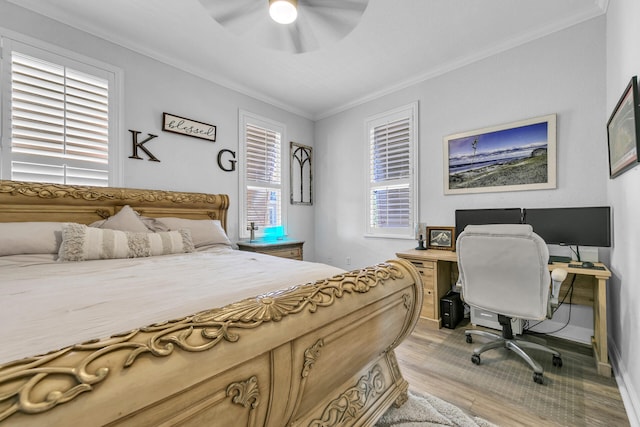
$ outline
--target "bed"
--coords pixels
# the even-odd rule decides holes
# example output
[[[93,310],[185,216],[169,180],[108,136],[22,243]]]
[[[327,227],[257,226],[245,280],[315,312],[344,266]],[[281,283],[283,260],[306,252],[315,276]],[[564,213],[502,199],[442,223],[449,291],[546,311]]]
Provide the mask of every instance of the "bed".
[[[17,426],[104,426],[372,426],[390,405],[401,405],[406,400],[408,384],[400,372],[393,349],[414,329],[422,303],[422,286],[417,271],[407,261],[396,259],[349,273],[324,265],[235,250],[224,240],[229,199],[227,195],[116,188],[108,188],[0,181],[0,236],[0,296],[0,425]],[[146,244],[143,255],[94,259],[86,245],[95,237],[114,254],[123,235],[130,251],[139,249],[142,238]],[[40,229],[62,226],[62,234],[55,232],[54,248],[44,255],[32,248],[13,255],[12,249],[35,239]],[[134,212],[155,234],[108,228],[126,212]],[[222,242],[197,242],[199,224],[213,224],[221,229]],[[192,226],[154,230],[149,224],[166,226],[168,219]],[[81,251],[71,244],[78,235],[84,232]],[[161,241],[162,252],[149,255],[152,248]],[[23,237],[10,243],[10,232]]]

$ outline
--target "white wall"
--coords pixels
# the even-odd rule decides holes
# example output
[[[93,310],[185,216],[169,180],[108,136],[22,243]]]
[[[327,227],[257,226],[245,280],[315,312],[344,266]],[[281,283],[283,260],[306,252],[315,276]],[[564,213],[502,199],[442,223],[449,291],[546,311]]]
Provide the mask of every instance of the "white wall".
[[[217,166],[217,154],[222,148],[238,151],[238,110],[243,109],[285,124],[287,133],[282,141],[287,147],[290,140],[313,146],[313,122],[177,69],[119,46],[0,0],[0,33],[16,32],[49,43],[121,68],[124,72],[124,121],[120,138],[116,143],[120,144],[123,159],[124,181],[123,186],[131,188],[144,188],[229,194],[231,201],[228,220],[228,233],[234,242],[238,237],[238,172],[224,172]],[[162,131],[162,112],[166,112],[217,125],[217,139],[215,143]],[[305,258],[314,259],[314,209],[307,206],[288,206],[290,236],[307,242],[304,246]],[[129,129],[141,131],[140,141],[149,133],[159,136],[145,145],[161,162],[142,161],[128,158],[132,153],[132,141]]]
[[[610,281],[608,296],[610,351],[627,410],[632,421],[632,425],[640,426],[640,344],[640,231],[640,222],[638,214],[640,210],[640,167],[636,167],[608,182],[608,199],[613,208],[614,234],[614,247],[612,251],[610,265],[613,275]],[[640,3],[636,0],[618,0],[609,2],[607,16],[607,40],[606,113],[602,120],[607,119],[632,76],[640,74],[640,51],[637,44],[640,39],[640,27],[637,20],[640,15]]]
[[[364,238],[366,193],[365,180],[366,153],[364,123],[366,117],[418,100],[419,104],[420,181],[420,221],[432,225],[454,225],[454,210],[460,208],[584,206],[606,204],[607,174],[606,132],[603,121],[605,97],[605,19],[601,17],[480,61],[316,122],[316,183],[317,187],[316,256],[318,261],[331,263],[344,268],[361,267],[394,257],[394,252],[416,246],[416,241]],[[443,192],[443,136],[543,115],[557,113],[558,189],[546,190],[445,196]]]

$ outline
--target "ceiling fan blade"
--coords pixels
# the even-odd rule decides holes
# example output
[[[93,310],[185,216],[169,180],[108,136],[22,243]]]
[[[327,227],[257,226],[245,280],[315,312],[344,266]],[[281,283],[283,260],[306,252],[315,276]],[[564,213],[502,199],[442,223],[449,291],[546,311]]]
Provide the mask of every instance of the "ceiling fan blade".
[[[316,8],[323,8],[345,10],[351,10],[356,11],[362,14],[368,5],[368,0],[299,0],[299,5]]]
[[[247,25],[252,25],[253,19],[259,19],[260,15],[266,8],[262,1],[250,0],[238,0],[224,2],[217,0],[199,0],[213,19],[223,26],[232,29],[233,32],[238,33],[238,30]]]
[[[320,45],[324,45],[330,42],[334,42],[341,39],[351,32],[356,26],[361,18],[360,12],[353,10],[346,10],[326,8],[313,8],[305,7],[305,10],[301,8],[299,15],[299,19],[305,21],[304,31],[313,33],[315,38],[318,40]]]
[[[293,53],[301,53],[305,52],[303,45],[302,38],[300,32],[299,23],[297,22],[288,28],[293,48]]]
[[[289,28],[289,35],[290,35],[294,53],[303,53],[319,49],[320,45],[320,42],[314,33],[313,29],[306,23],[304,18],[302,18]]]

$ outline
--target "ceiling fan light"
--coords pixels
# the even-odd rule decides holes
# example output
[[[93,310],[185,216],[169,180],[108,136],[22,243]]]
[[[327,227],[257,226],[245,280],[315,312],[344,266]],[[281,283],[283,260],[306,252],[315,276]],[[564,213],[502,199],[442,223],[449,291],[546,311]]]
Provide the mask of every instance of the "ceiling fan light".
[[[272,19],[276,22],[282,24],[289,24],[295,21],[297,17],[297,0],[269,0],[270,5],[269,8],[269,13]]]

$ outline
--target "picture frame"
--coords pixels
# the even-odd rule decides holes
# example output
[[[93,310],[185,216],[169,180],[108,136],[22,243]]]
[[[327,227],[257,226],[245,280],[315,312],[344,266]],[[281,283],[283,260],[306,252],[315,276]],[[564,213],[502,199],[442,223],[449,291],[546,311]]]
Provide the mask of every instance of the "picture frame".
[[[309,146],[290,141],[290,203],[293,205],[313,205],[313,185],[312,160],[313,148]]]
[[[608,154],[609,162],[609,171],[610,179],[615,178],[638,164],[638,153],[640,149],[640,108],[638,96],[638,89],[637,76],[633,76],[624,91],[612,113],[607,123]]]
[[[551,189],[556,188],[556,113],[499,125],[450,135],[444,138],[444,195],[475,193]]]
[[[426,229],[426,233],[427,249],[431,249],[455,251],[456,238],[455,233],[455,227],[443,226],[428,226]]]
[[[216,126],[211,124],[206,123],[190,119],[164,112],[163,115],[163,123],[162,130],[165,131],[215,142],[216,140]]]

